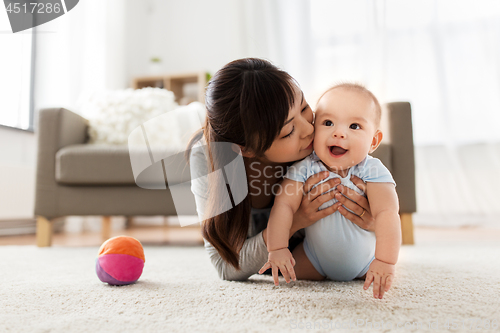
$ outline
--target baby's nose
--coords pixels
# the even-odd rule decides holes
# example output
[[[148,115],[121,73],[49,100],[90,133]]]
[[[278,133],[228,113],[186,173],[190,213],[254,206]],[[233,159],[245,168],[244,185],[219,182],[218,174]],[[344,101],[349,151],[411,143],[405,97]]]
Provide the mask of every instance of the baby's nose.
[[[345,138],[345,134],[344,133],[339,131],[335,131],[333,134],[333,137],[338,138]]]

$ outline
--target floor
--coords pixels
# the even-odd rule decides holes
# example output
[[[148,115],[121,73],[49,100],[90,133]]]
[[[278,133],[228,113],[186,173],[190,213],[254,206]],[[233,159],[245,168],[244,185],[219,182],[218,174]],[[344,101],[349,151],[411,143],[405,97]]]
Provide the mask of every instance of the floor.
[[[143,245],[202,245],[203,243],[199,227],[187,227],[183,228],[177,227],[153,226],[142,226],[117,231],[113,230],[110,236],[126,235],[139,239]],[[66,233],[55,233],[52,238],[52,246],[76,247],[89,246],[97,246],[101,245],[103,241],[100,232]],[[5,236],[0,236],[0,246],[5,245],[32,245],[36,244],[36,235]]]
[[[298,281],[287,284],[280,277],[280,286],[274,286],[271,276],[255,274],[246,281],[225,281],[220,279],[202,246],[144,246],[146,260],[143,272],[137,283],[120,287],[107,285],[99,280],[95,272],[97,246],[73,247],[79,242],[99,244],[99,234],[69,238],[63,235],[55,237],[55,243],[73,245],[42,248],[34,246],[0,246],[0,332],[68,333],[75,332],[226,332],[329,332],[341,329],[346,332],[497,332],[500,312],[500,265],[495,265],[500,255],[499,230],[433,230],[416,228],[417,245],[401,247],[394,283],[383,299],[374,299],[372,287],[364,291],[362,280],[346,281]],[[174,230],[149,229],[126,231],[139,237],[145,242],[171,244]],[[178,239],[195,230],[175,230]]]
[[[113,231],[111,236],[126,235],[137,238],[145,245],[202,245],[202,239],[199,228],[195,227],[188,227],[182,228],[176,227],[154,226],[143,226],[139,227],[134,227],[120,231]],[[434,243],[453,243],[470,241],[479,242],[500,241],[500,228],[498,229],[469,227],[465,228],[442,228],[416,227],[414,231],[415,244]],[[79,247],[84,246],[98,246],[103,243],[99,232],[86,232],[84,233],[54,233],[52,242],[53,246]],[[0,236],[0,245],[34,245],[36,242],[36,235],[22,235],[18,236]]]

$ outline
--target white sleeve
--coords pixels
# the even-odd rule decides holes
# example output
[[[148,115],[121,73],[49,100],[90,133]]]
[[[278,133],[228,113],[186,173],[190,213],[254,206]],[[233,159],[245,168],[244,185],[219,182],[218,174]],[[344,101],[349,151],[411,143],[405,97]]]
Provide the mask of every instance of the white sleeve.
[[[367,157],[363,164],[363,168],[358,168],[353,174],[357,176],[366,182],[385,182],[389,183],[396,184],[390,172],[380,160],[371,156],[367,156]]]

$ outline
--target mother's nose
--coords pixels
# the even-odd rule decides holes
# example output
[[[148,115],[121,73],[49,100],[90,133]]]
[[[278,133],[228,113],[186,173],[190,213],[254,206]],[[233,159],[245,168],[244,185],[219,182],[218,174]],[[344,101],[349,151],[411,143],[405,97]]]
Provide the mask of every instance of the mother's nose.
[[[302,125],[302,137],[307,137],[314,133],[314,125],[309,122],[308,120],[303,118]]]

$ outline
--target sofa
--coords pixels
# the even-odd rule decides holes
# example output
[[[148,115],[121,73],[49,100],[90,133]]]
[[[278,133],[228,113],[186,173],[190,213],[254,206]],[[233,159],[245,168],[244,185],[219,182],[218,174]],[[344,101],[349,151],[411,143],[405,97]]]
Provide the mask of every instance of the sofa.
[[[75,113],[63,108],[50,108],[39,111],[37,134],[38,142],[35,201],[34,213],[37,219],[37,246],[42,247],[51,245],[52,223],[55,219],[66,216],[85,216],[92,215],[103,216],[103,240],[110,236],[110,216],[157,216],[196,215],[194,199],[190,191],[189,168],[183,167],[175,179],[169,179],[168,185],[176,185],[176,195],[186,199],[176,201],[175,208],[171,192],[167,186],[162,189],[148,189],[137,186],[131,164],[128,146],[88,144],[88,120]],[[411,106],[407,101],[385,104],[388,120],[388,129],[390,140],[384,139],[379,147],[372,155],[380,159],[390,170],[397,184],[396,188],[400,202],[400,212],[403,236],[403,244],[413,244],[413,232],[412,215],[416,210],[414,156],[411,115]],[[180,159],[178,163],[186,163]]]

